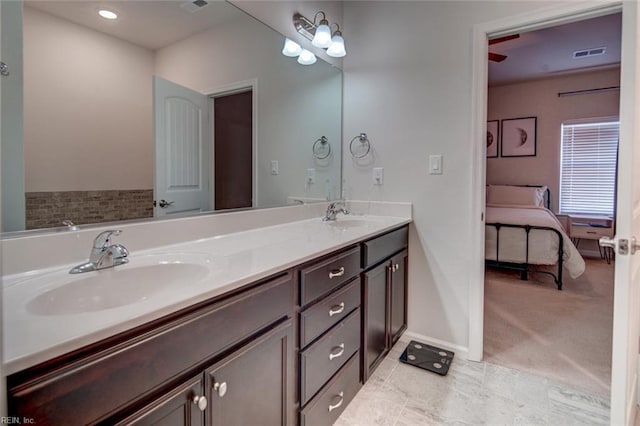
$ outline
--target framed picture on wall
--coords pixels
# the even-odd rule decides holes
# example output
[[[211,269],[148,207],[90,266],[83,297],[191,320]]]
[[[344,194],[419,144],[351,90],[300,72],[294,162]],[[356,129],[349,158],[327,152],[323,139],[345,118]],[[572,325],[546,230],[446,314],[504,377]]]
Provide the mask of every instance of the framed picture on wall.
[[[536,133],[537,117],[527,117],[525,118],[519,118],[502,120],[501,131],[501,157],[513,157],[536,156]]]
[[[499,120],[493,120],[487,122],[486,148],[486,154],[487,158],[493,158],[498,157],[499,131]]]

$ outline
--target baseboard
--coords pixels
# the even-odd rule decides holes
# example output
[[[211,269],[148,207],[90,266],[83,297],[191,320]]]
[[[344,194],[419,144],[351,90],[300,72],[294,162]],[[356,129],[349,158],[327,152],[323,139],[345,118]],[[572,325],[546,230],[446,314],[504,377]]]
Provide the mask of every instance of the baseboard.
[[[448,350],[452,351],[458,355],[458,356],[462,356],[466,359],[468,359],[469,353],[469,348],[464,346],[454,344],[438,339],[426,336],[407,330],[400,339],[403,340],[415,340],[435,346]]]

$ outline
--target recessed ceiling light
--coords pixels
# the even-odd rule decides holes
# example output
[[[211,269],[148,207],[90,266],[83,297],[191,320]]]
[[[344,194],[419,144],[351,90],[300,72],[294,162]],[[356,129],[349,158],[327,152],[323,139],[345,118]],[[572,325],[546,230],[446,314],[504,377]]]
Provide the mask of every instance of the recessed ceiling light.
[[[98,11],[98,14],[102,17],[106,19],[113,20],[117,19],[118,15],[114,12],[106,9],[102,9]]]

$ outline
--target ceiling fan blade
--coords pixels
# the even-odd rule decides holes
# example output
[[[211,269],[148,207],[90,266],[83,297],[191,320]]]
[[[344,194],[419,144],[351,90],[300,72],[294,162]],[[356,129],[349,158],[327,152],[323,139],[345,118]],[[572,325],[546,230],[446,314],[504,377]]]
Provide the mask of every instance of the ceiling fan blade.
[[[495,62],[500,62],[504,61],[507,57],[508,56],[500,54],[489,52],[488,55],[488,59]]]
[[[492,45],[496,44],[515,39],[519,38],[521,36],[518,34],[512,34],[514,35],[510,35],[497,38],[489,40],[488,45]]]

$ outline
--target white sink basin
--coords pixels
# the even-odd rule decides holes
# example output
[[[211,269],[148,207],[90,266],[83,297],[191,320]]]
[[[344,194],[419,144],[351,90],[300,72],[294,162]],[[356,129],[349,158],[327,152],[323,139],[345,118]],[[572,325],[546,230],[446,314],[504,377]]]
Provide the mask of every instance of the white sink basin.
[[[145,301],[161,293],[197,284],[210,275],[211,269],[208,259],[201,256],[187,256],[182,254],[177,256],[167,255],[154,255],[132,258],[129,264],[77,275],[68,275],[67,282],[38,295],[27,302],[26,310],[32,314],[44,316],[74,314],[101,311]]]

